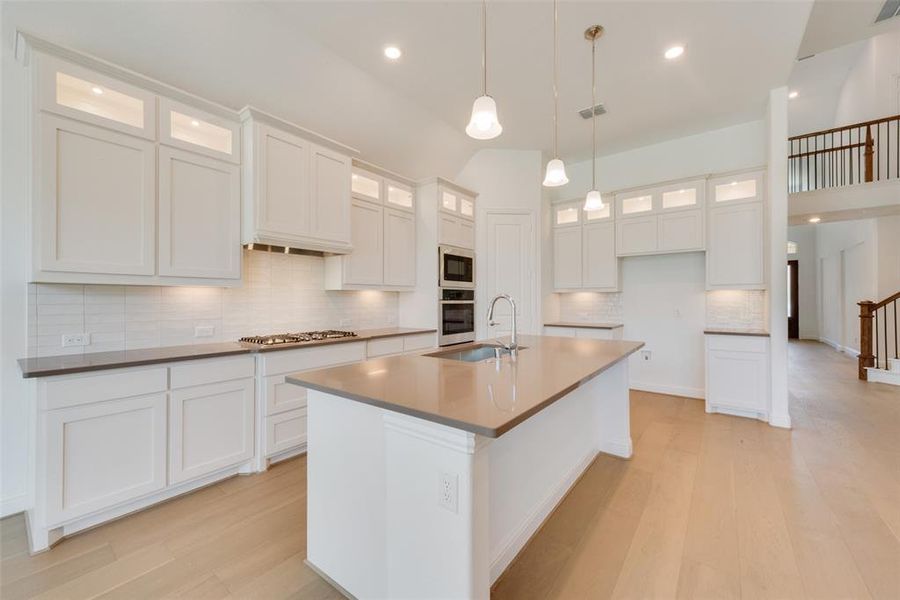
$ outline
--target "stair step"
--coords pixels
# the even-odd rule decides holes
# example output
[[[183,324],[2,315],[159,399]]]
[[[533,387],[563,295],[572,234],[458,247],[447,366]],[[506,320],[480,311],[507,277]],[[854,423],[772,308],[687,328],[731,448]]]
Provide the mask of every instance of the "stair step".
[[[878,369],[871,367],[867,367],[867,379],[869,382],[884,383],[892,385],[900,386],[900,372],[896,372],[883,369]]]
[[[888,358],[888,370],[893,373],[900,373],[900,359],[896,358]]]

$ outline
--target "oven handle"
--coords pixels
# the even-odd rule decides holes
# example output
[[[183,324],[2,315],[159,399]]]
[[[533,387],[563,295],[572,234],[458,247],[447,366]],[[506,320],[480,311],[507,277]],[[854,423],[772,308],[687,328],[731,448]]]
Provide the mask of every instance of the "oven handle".
[[[442,300],[438,302],[443,305],[444,304],[469,304],[474,305],[476,301],[464,301],[446,300]]]

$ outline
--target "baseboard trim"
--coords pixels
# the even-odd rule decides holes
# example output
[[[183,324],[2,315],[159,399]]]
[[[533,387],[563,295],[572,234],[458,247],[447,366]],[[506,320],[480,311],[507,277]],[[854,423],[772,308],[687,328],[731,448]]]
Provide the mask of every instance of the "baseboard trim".
[[[705,399],[705,390],[702,388],[696,388],[683,386],[659,384],[646,382],[635,381],[631,381],[629,385],[631,389],[656,393],[685,397],[700,399]]]
[[[827,345],[839,352],[850,355],[850,356],[855,358],[859,356],[860,352],[852,348],[844,346],[834,341],[824,337],[818,337],[818,341]]]
[[[633,451],[632,439],[629,437],[627,441],[613,442],[615,441],[602,442],[600,446],[600,452],[627,459],[632,457]]]
[[[490,570],[490,581],[492,585],[498,579],[544,522],[555,509],[597,456],[596,452],[591,452],[575,465],[537,506],[528,518],[523,521],[507,538],[501,545],[501,549],[491,561]]]
[[[31,508],[31,502],[28,493],[24,493],[19,495],[8,498],[4,498],[0,503],[0,518],[3,518],[23,512]]]

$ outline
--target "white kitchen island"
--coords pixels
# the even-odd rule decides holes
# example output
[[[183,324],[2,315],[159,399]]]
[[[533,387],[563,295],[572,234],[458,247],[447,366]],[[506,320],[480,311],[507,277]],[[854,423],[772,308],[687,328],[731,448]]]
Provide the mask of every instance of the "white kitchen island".
[[[626,458],[631,455],[627,359],[643,343],[550,337],[521,336],[519,356],[469,362],[425,355],[393,357],[287,376],[288,382],[308,387],[308,563],[348,595],[359,598],[489,598],[491,586],[600,451]]]

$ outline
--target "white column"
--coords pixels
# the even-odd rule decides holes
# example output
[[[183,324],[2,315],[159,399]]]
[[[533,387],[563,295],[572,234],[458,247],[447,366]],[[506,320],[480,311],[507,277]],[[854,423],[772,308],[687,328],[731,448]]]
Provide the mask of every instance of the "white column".
[[[386,413],[384,417],[385,437],[387,598],[455,598],[488,599],[490,595],[488,523],[489,499],[489,478],[488,439],[467,432],[395,413]]]
[[[787,86],[770,90],[768,110],[768,163],[769,249],[769,284],[768,288],[770,345],[770,399],[769,422],[772,426],[791,428],[787,385],[787,355],[788,349],[787,326],[787,305],[786,258],[788,202],[787,182],[788,94]]]

